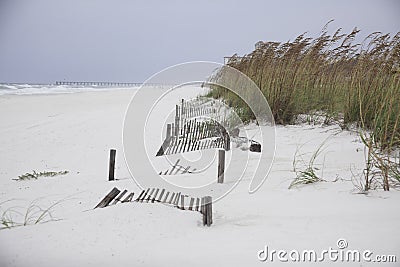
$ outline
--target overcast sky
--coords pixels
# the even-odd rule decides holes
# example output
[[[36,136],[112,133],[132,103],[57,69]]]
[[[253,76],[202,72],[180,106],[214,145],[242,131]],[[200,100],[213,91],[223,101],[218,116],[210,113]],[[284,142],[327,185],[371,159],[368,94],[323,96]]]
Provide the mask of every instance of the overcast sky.
[[[179,0],[142,1],[128,0],[0,0],[0,82],[53,82],[57,80],[143,82],[150,76],[166,67],[183,62],[199,60],[223,62],[223,57],[236,53],[243,54],[251,52],[256,41],[285,41],[292,40],[301,33],[308,31],[310,36],[316,36],[329,19],[335,19],[328,29],[332,32],[341,26],[347,33],[355,26],[359,27],[364,35],[376,31],[395,33],[400,31],[400,0],[295,0],[255,1],[209,0],[201,1]]]

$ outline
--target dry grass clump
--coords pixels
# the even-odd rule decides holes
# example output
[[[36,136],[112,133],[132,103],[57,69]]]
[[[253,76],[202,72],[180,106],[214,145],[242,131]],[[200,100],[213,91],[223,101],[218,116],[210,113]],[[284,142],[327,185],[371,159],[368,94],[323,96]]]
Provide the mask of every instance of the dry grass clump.
[[[12,180],[21,181],[33,179],[37,179],[40,177],[53,177],[59,175],[65,175],[69,173],[68,171],[60,171],[56,172],[50,171],[36,172],[34,169],[31,174],[29,172],[22,175],[19,175],[18,178]]]
[[[57,220],[53,217],[52,212],[56,206],[62,203],[65,199],[56,202],[45,208],[41,207],[38,203],[41,199],[40,198],[31,202],[28,207],[15,206],[2,210],[2,205],[13,200],[4,201],[0,203],[0,230],[13,228],[15,227],[24,226],[43,223]]]

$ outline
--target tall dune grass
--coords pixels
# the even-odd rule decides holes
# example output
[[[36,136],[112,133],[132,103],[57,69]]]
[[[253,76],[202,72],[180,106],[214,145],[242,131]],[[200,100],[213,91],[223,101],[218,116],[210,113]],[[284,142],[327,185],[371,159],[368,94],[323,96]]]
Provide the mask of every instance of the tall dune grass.
[[[367,143],[382,151],[389,152],[400,147],[400,32],[393,36],[376,32],[372,33],[360,43],[354,41],[360,30],[356,28],[348,34],[343,34],[341,29],[336,30],[333,34],[328,34],[327,23],[318,38],[311,38],[302,33],[295,40],[284,43],[272,42],[258,42],[251,53],[242,57],[235,55],[231,57],[227,64],[249,76],[260,88],[268,101],[276,123],[281,124],[294,123],[298,114],[306,114],[315,111],[323,111],[329,116],[343,118],[343,126],[354,125],[372,133],[371,138]],[[213,87],[209,95],[218,98],[224,98],[228,104],[237,109],[239,114],[245,122],[255,118],[248,107],[235,95],[222,88]]]

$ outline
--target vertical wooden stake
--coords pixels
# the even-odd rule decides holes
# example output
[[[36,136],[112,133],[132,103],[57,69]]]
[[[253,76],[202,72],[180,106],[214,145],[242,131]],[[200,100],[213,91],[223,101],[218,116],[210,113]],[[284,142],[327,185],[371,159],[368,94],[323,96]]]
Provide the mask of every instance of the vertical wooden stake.
[[[219,150],[218,165],[218,183],[223,183],[224,181],[224,177],[225,159],[225,150],[221,149]]]
[[[115,149],[111,149],[110,151],[109,168],[109,181],[113,181],[115,177],[114,178],[115,166],[116,151]]]
[[[175,123],[175,136],[178,136],[179,134],[179,107],[180,106],[176,105]]]
[[[165,189],[162,189],[158,199],[157,202],[161,202],[162,200],[163,194],[164,196]]]
[[[168,202],[167,201],[168,195],[169,197],[170,192],[167,192],[163,200],[161,201],[164,203]]]
[[[181,197],[181,192],[179,192],[176,196],[175,200],[174,201],[174,206],[178,207],[179,203],[180,195]]]
[[[155,189],[156,188],[152,188],[146,200],[146,202],[149,202],[153,193]]]
[[[171,196],[171,198],[170,198],[168,203],[171,204],[173,204],[172,200],[173,201],[175,197],[176,192],[175,194],[174,192]]]
[[[185,209],[184,206],[184,197],[182,194],[180,197],[181,202],[181,206],[180,209],[184,210]]]
[[[187,209],[192,210],[193,210],[194,198],[191,198],[190,201],[189,208]]]
[[[184,110],[184,99],[181,99],[181,115],[183,119],[184,117],[184,113],[185,115]]]
[[[224,147],[226,151],[229,151],[230,149],[230,137],[228,133],[226,132],[224,136],[224,141],[225,145]]]
[[[198,198],[196,199],[196,203],[195,210],[198,211],[199,211],[199,205],[200,199]]]
[[[202,198],[201,212],[203,215],[203,225],[211,226],[212,222],[213,224],[212,215],[212,198],[211,196],[207,196]]]
[[[153,197],[151,200],[152,203],[154,203],[154,201],[155,201],[159,191],[159,189],[157,188]]]
[[[144,191],[143,189],[139,196],[135,201],[139,201],[144,193],[145,193],[145,189]]]
[[[206,199],[206,203],[207,203],[206,205],[207,209],[206,207],[207,217],[207,226],[211,226],[212,222],[213,224],[212,215],[212,198],[211,196],[207,196]]]
[[[169,139],[171,136],[171,124],[167,124],[167,128],[166,139]]]

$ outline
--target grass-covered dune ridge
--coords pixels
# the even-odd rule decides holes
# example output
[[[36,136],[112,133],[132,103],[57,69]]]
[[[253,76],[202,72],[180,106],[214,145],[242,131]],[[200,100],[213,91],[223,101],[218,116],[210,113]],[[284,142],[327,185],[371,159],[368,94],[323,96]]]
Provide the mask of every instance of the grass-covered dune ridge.
[[[233,55],[227,64],[249,76],[260,88],[268,101],[276,123],[281,124],[293,123],[298,115],[322,110],[330,118],[342,118],[344,126],[355,123],[363,129],[372,131],[373,142],[381,148],[389,149],[400,146],[400,32],[393,36],[376,32],[369,34],[361,43],[354,41],[359,31],[356,27],[351,33],[344,34],[340,28],[332,34],[328,33],[326,24],[318,38],[307,37],[305,33],[300,35],[294,40],[285,43],[273,42],[258,42],[251,53],[243,56]],[[251,121],[254,117],[248,107],[235,95],[223,88],[212,87],[210,96],[225,99],[227,103],[236,109],[244,121]]]

